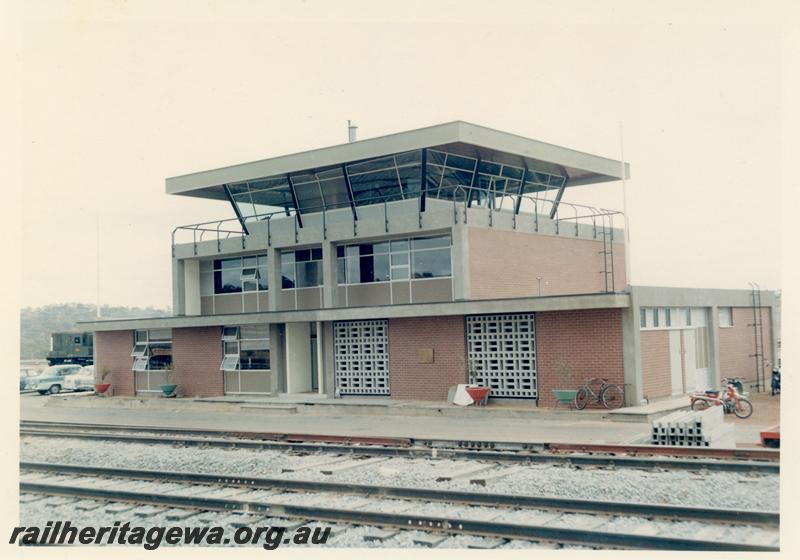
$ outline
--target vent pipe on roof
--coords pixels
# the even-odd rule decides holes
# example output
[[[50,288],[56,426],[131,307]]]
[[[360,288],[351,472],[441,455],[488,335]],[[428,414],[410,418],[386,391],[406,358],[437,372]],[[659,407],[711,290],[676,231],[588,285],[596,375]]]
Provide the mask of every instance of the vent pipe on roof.
[[[348,142],[351,143],[356,141],[357,139],[357,129],[358,129],[357,125],[353,124],[352,124],[350,120],[348,120]]]

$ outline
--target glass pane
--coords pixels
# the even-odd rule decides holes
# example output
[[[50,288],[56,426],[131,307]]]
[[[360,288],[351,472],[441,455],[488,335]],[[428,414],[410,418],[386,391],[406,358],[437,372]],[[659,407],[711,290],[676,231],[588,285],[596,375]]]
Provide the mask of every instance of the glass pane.
[[[446,162],[446,166],[453,168],[470,171],[470,176],[475,166],[475,159],[450,153],[448,153]]]
[[[411,167],[401,168],[399,170],[400,181],[404,192],[407,197],[416,196],[420,193],[421,170],[419,164]]]
[[[248,217],[253,216],[255,212],[251,197],[248,191],[244,193],[235,195],[232,197],[236,206],[238,210],[244,217]]]
[[[327,208],[337,208],[349,206],[350,202],[345,181],[343,177],[320,182],[324,201]]]
[[[268,349],[260,349],[258,350],[242,350],[239,361],[239,369],[244,370],[265,370],[270,369],[270,353]]]
[[[240,344],[240,351],[251,350],[264,350],[269,349],[269,341],[265,339],[255,339],[251,340],[242,340]]]
[[[440,237],[416,238],[413,241],[413,249],[424,249],[444,247],[450,247],[450,236],[438,236]]]
[[[227,356],[238,356],[239,352],[239,347],[238,342],[224,342],[224,354]]]
[[[241,292],[242,288],[240,270],[235,269],[233,270],[223,270],[215,272],[215,293],[219,294],[228,293]]]
[[[281,266],[282,282],[282,288],[287,289],[294,288],[296,279],[295,276],[295,262],[283,262]]]
[[[265,266],[259,266],[258,271],[258,288],[263,291],[268,289],[268,268]]]
[[[390,249],[390,244],[387,240],[386,242],[377,243],[373,245],[373,254],[382,254],[389,253]]]
[[[393,267],[391,270],[391,274],[392,280],[409,280],[409,269],[406,265],[402,267]]]
[[[220,369],[227,370],[235,370],[237,369],[239,357],[235,356],[225,357],[221,365]]]
[[[257,291],[258,287],[258,283],[257,280],[243,280],[242,285],[242,292],[250,292]]]
[[[269,325],[265,324],[260,325],[246,325],[241,327],[240,332],[240,339],[269,339]]]
[[[322,249],[320,248],[315,248],[311,250],[312,257],[311,255],[312,260],[322,260]]]
[[[421,278],[447,277],[451,275],[450,249],[442,249],[438,250],[422,251],[412,253],[413,278]]]
[[[257,257],[255,256],[250,256],[246,257],[242,257],[242,267],[255,267],[257,264]]]
[[[346,260],[346,273],[347,283],[359,283],[361,275],[360,270],[360,259],[356,257],[347,257]]]
[[[408,251],[409,247],[409,241],[405,239],[401,240],[395,240],[391,241],[391,248],[392,252],[404,251]]]
[[[295,184],[295,191],[301,212],[310,213],[322,211],[322,201],[319,184],[315,181],[311,183],[301,184]]]
[[[215,268],[228,269],[237,268],[241,268],[241,258],[234,258],[232,259],[225,259],[216,261],[220,263],[219,267],[215,266]]]
[[[223,335],[222,333],[223,340],[234,340],[238,337],[239,327],[233,326],[227,326],[223,328]]]
[[[213,269],[213,261],[209,260],[204,260],[206,261],[200,261],[200,266],[199,264],[200,272],[211,272]]]
[[[208,273],[200,273],[200,295],[213,295],[214,291],[214,275],[213,271]]]
[[[308,287],[313,287],[321,285],[322,281],[321,268],[320,263],[316,261],[309,261],[311,262],[296,263],[297,273],[297,288]]]
[[[171,340],[171,329],[151,329],[149,332],[149,341],[167,341]]]
[[[337,258],[337,284],[346,284],[346,262],[344,258]]]
[[[295,251],[295,262],[305,262],[311,260],[311,251],[308,249],[304,249]]]
[[[136,330],[135,333],[135,342],[146,342],[147,340],[147,331],[145,330]]]
[[[391,266],[402,265],[407,265],[409,261],[408,258],[408,253],[393,253],[391,257]]]
[[[341,245],[339,245],[336,247],[337,257],[344,257],[345,253],[345,246]]]
[[[381,255],[369,255],[360,258],[360,283],[367,283],[381,281],[385,281],[389,279],[389,256],[385,254]]]
[[[393,157],[389,156],[387,157],[383,157],[352,164],[347,166],[348,174],[352,175],[361,173],[377,171],[394,167],[394,161]]]
[[[421,162],[421,150],[414,150],[414,151],[402,153],[395,156],[395,160],[398,166],[418,164]]]

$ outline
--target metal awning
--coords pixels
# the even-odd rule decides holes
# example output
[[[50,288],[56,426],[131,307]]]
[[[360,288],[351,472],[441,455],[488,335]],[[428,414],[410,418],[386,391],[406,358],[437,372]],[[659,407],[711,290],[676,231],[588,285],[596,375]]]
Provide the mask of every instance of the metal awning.
[[[167,193],[231,201],[239,217],[246,219],[282,209],[287,212],[296,211],[300,214],[336,208],[417,197],[455,198],[458,187],[473,187],[476,192],[488,192],[495,196],[513,196],[554,190],[558,201],[566,187],[620,180],[622,167],[618,161],[459,121],[430,127],[304,152],[170,178],[166,182]]]

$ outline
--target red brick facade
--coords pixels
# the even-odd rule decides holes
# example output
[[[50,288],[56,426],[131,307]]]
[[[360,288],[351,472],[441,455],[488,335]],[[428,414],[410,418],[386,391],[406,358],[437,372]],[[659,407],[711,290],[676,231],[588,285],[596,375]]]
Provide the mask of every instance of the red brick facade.
[[[672,392],[671,377],[670,330],[645,330],[640,332],[640,339],[643,394],[646,398],[651,400],[657,398],[670,396]]]
[[[397,399],[431,400],[446,401],[449,386],[467,382],[465,324],[463,315],[435,317],[389,319],[389,350],[390,384],[391,397]],[[420,363],[419,350],[433,349],[433,363]]]
[[[532,234],[470,227],[469,232],[469,266],[471,299],[486,299],[533,296],[539,295],[538,277],[542,277],[541,295],[580,294],[604,291],[602,243],[598,241],[548,235]],[[616,291],[620,291],[626,286],[623,244],[614,244],[614,278]]]
[[[608,378],[609,382],[623,386],[624,376],[621,309],[598,309],[536,313],[536,346],[539,406],[553,407],[557,404],[552,389],[577,389],[584,380],[594,377]]]
[[[222,360],[221,327],[209,327],[177,328],[172,330],[173,362],[173,382],[177,384],[179,396],[207,397],[212,396],[220,396],[224,394],[223,381],[223,374],[219,368]]]
[[[719,332],[720,358],[720,369],[721,377],[732,377],[739,376],[749,380],[755,380],[756,365],[754,356],[755,352],[754,329],[752,325],[754,321],[753,308],[733,308],[732,312],[733,320],[733,327],[720,327]],[[766,308],[761,310],[762,318],[764,352],[765,358],[773,364],[770,309]],[[771,365],[765,367],[766,383],[770,383]]]
[[[124,331],[106,331],[94,333],[94,345],[96,378],[99,382],[104,370],[108,369],[110,373],[103,382],[112,383],[106,395],[111,396],[135,396],[134,374],[132,370],[133,364],[133,359],[131,355],[134,337],[132,329]]]

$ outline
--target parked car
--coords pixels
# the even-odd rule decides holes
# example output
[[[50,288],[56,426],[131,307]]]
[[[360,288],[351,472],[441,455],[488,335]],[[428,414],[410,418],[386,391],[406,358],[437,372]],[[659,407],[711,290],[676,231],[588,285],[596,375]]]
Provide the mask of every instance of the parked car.
[[[76,373],[81,369],[81,366],[76,364],[66,364],[47,367],[41,374],[28,379],[27,389],[35,390],[43,395],[47,393],[56,394],[63,388],[65,376]]]
[[[70,374],[64,377],[64,381],[63,388],[67,390],[77,391],[87,391],[92,390],[95,382],[94,369],[94,365],[84,366],[76,373]]]
[[[39,375],[39,371],[34,368],[20,368],[20,391],[28,390],[28,383],[31,378]]]

